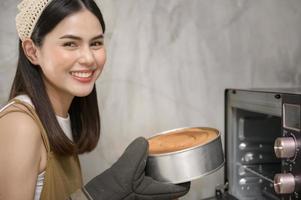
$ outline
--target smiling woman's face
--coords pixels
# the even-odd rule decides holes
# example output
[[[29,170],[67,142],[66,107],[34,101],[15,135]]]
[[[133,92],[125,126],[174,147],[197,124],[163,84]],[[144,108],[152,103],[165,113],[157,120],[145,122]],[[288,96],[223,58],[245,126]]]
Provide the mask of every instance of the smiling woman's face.
[[[67,97],[72,97],[76,96],[81,97],[89,95],[93,88],[95,82],[99,76],[103,68],[106,58],[106,54],[103,42],[103,31],[100,23],[96,16],[88,10],[84,9],[67,17],[63,20],[49,33],[45,36],[42,46],[38,48],[37,53],[38,64],[39,64],[41,68],[46,89],[49,96],[62,98]]]

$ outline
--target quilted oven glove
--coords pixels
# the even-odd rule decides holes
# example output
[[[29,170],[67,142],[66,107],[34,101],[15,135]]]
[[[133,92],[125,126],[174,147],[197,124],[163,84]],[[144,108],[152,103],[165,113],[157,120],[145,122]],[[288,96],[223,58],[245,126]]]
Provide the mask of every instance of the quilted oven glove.
[[[145,176],[145,169],[148,153],[148,141],[140,136],[132,142],[127,148],[123,154],[113,166],[94,178],[84,186],[84,190],[95,200],[171,200],[185,195],[189,190],[190,186],[190,182],[178,185],[162,183],[154,180],[151,177]]]

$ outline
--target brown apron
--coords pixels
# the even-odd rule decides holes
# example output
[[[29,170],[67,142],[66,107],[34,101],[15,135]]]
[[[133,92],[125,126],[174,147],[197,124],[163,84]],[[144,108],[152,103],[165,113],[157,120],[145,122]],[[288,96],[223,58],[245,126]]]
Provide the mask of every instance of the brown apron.
[[[58,155],[51,151],[47,134],[42,124],[33,107],[27,103],[17,99],[12,99],[4,108],[0,110],[0,118],[11,112],[20,112],[24,113],[28,115],[36,122],[40,129],[42,139],[44,144],[47,151],[47,166],[46,164],[44,183],[40,199],[43,200],[63,200],[68,198],[71,194],[77,190],[82,187],[82,177],[79,160],[77,155],[63,156]],[[15,109],[6,110],[6,108],[16,104],[20,104],[26,107],[28,109],[23,109],[19,107]]]

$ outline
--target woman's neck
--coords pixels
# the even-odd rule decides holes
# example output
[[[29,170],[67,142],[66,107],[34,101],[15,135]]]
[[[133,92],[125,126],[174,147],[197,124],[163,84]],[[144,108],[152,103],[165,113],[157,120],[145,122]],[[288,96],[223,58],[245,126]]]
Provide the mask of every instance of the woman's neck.
[[[66,118],[68,117],[68,112],[72,101],[74,97],[74,96],[64,94],[60,94],[53,92],[49,92],[51,91],[47,90],[48,95],[51,103],[54,110],[55,114],[61,117]]]
[[[61,117],[66,118],[68,117],[68,111],[70,107],[72,99],[68,99],[68,100],[64,98],[61,98],[50,96],[49,97],[54,110],[55,114]]]

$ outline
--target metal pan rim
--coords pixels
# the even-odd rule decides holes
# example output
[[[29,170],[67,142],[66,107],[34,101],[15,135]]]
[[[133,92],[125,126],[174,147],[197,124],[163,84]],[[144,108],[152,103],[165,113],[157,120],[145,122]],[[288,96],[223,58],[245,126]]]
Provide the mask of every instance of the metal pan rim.
[[[189,177],[189,178],[177,181],[166,181],[163,183],[167,183],[178,184],[188,182],[204,177],[213,173],[217,171],[223,167],[225,163],[225,159],[217,168],[215,168],[212,170],[208,172],[198,175],[199,176]]]
[[[153,138],[157,136],[166,134],[187,129],[209,129],[213,130],[217,133],[217,137],[211,140],[206,143],[202,144],[187,148],[180,150],[164,153],[150,154],[147,156],[152,157],[158,157],[165,156],[182,153],[188,151],[189,151],[202,147],[206,146],[214,142],[215,141],[220,139],[221,135],[219,131],[217,129],[209,127],[181,127],[183,128],[178,128],[162,132],[159,133],[159,134],[152,136],[147,139],[149,139]]]

